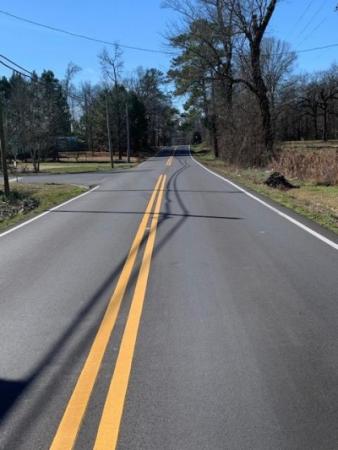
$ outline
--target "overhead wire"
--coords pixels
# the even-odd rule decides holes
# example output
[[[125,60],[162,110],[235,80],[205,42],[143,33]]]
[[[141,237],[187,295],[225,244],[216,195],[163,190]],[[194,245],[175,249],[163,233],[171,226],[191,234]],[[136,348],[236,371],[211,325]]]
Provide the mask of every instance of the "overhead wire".
[[[82,34],[46,24],[20,16],[14,14],[4,10],[0,9],[0,14],[16,19],[16,20],[31,24],[51,31],[67,35],[73,37],[106,45],[111,46],[118,46],[126,49],[145,52],[171,55],[175,54],[173,52],[156,49],[134,46],[123,44],[116,42],[109,41],[102,39],[93,37],[88,35]]]
[[[9,58],[2,54],[0,54],[0,57],[4,59],[18,68],[30,74],[32,73],[23,67],[19,65]]]
[[[310,38],[313,34],[314,33],[321,27],[323,23],[327,21],[328,17],[327,15],[326,17],[321,20],[309,33],[309,34],[304,37],[304,39],[297,45],[299,46],[301,45]]]
[[[300,32],[299,34],[298,32],[297,38],[301,37],[303,33],[307,30],[312,23],[315,18],[316,18],[318,14],[326,3],[327,0],[323,0],[323,1],[320,5],[320,6],[314,13],[311,17],[310,19]]]
[[[26,78],[28,78],[34,82],[34,83],[42,85],[46,85],[46,81],[40,79],[40,80],[34,77],[34,73],[29,71],[26,69],[22,67],[22,70],[26,71],[24,72],[13,67],[9,64],[6,63],[0,59],[0,64],[7,68],[11,70],[15,73]],[[83,102],[83,98],[76,96],[72,94],[68,94],[68,97],[79,102]],[[59,112],[56,117],[58,119],[63,117],[63,112]],[[0,58],[3,58],[9,61],[11,61],[11,60],[3,55],[0,55]],[[14,66],[21,67],[13,61],[10,63],[14,65]]]
[[[0,54],[0,58],[3,58],[9,62],[10,64],[0,60],[0,64],[17,74],[29,79],[38,84],[41,84],[46,85],[46,81],[36,78],[35,79],[34,73],[24,68],[8,58],[3,55]],[[79,96],[77,96],[73,94],[68,93],[68,97],[74,100],[83,102],[83,99]],[[15,67],[18,67],[22,69],[20,70],[17,68]]]
[[[314,2],[314,0],[309,0],[305,8],[294,24],[293,27],[292,32],[291,30],[291,35],[294,34],[295,30],[296,30],[298,25],[303,19],[306,15],[310,8]]]
[[[178,54],[172,51],[165,51],[154,49],[132,46],[104,40],[81,34],[45,24],[13,14],[7,11],[0,9],[0,14],[2,14],[13,18],[17,20],[32,24],[56,32],[65,34],[69,36],[83,39],[112,46],[118,45],[120,47],[135,50],[156,53],[160,53],[178,57]],[[338,47],[338,43],[334,43],[321,46],[279,53],[274,54],[274,56],[282,55],[286,53],[296,53],[298,54]],[[299,37],[308,28],[326,1],[324,0],[320,7],[313,15],[309,21],[299,34]],[[310,0],[303,13],[307,12],[312,5],[314,0]],[[26,72],[28,71],[2,55],[7,60]],[[316,31],[326,19],[325,17],[312,31],[312,32]]]

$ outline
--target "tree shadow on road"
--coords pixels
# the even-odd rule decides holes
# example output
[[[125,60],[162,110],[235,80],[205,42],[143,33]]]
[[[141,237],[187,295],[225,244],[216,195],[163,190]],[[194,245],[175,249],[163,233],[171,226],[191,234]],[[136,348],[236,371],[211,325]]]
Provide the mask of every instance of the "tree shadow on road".
[[[0,423],[4,420],[15,404],[41,377],[46,370],[61,353],[75,334],[79,325],[88,319],[98,302],[105,302],[104,310],[124,265],[126,257],[117,264],[115,269],[103,282],[101,286],[72,320],[64,332],[42,358],[34,370],[25,380],[0,380]],[[43,385],[43,387],[30,403],[29,412],[19,419],[14,426],[14,430],[5,443],[5,448],[16,448],[20,438],[26,432],[33,426],[38,417],[44,413],[44,406],[47,402],[51,402],[64,382],[62,375],[66,367],[72,367],[79,358],[85,359],[93,339],[102,319],[101,315],[87,330],[81,341],[72,347],[67,356]],[[177,188],[177,181],[179,176],[190,167],[186,159],[178,160],[181,166],[167,181],[164,206],[158,222],[158,230],[163,225],[165,221],[173,217],[178,217],[178,220],[163,237],[158,240],[153,252],[153,258],[174,235],[181,226],[191,217],[230,220],[241,220],[241,218],[233,217],[220,217],[197,215],[191,215],[182,198],[180,192]],[[173,194],[181,210],[181,213],[173,213],[171,206]],[[129,282],[129,286],[133,285],[138,274],[134,269]],[[114,213],[121,214],[141,214],[141,212],[107,212],[110,214]],[[76,373],[71,383],[75,384],[80,373]],[[149,236],[145,234],[142,241],[142,247]],[[52,435],[57,430],[51,430]],[[80,363],[80,370],[83,368]],[[58,417],[57,422],[62,418]],[[73,386],[70,386],[72,392]]]

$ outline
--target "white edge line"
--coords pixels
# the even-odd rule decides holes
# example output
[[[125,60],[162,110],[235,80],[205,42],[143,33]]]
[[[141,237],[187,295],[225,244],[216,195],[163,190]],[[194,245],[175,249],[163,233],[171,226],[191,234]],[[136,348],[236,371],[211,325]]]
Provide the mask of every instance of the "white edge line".
[[[26,226],[35,221],[60,208],[80,198],[85,196],[98,189],[100,186],[98,185],[92,189],[77,196],[73,198],[69,199],[69,200],[50,209],[26,221],[4,232],[0,234],[0,238],[1,238],[17,230]]]
[[[328,245],[338,251],[338,244],[337,244],[324,236],[308,227],[297,220],[286,214],[264,201],[252,194],[233,182],[226,178],[214,172],[206,167],[194,158],[191,153],[190,146],[189,148],[190,156],[195,163],[196,163],[208,172],[221,179],[225,181],[244,193],[251,198],[255,200],[269,209],[273,211],[277,214],[310,234]]]

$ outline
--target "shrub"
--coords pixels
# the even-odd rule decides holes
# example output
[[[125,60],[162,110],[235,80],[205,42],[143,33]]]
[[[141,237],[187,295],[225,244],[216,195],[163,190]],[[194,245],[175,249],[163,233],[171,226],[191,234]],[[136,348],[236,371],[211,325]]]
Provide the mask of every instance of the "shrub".
[[[334,149],[326,150],[302,150],[286,149],[281,151],[278,158],[272,164],[274,170],[281,171],[284,175],[302,180],[314,181],[316,184],[329,186],[338,184],[338,150]]]

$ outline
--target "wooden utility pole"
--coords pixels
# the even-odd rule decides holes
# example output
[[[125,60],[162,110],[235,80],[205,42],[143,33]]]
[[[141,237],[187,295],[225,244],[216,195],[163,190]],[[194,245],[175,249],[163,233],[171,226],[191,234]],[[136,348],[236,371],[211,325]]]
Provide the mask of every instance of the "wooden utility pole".
[[[126,102],[126,119],[127,143],[127,162],[130,163],[130,131],[129,118],[129,114],[128,105]]]
[[[5,197],[8,198],[10,193],[10,189],[9,182],[7,165],[6,148],[5,138],[4,125],[4,116],[3,107],[1,99],[0,100],[0,142],[1,162],[3,175],[4,189]]]
[[[108,141],[108,145],[110,156],[111,164],[111,168],[114,168],[113,152],[112,148],[111,135],[110,125],[109,110],[108,99],[107,94],[105,99],[106,103],[106,121],[107,129]]]

